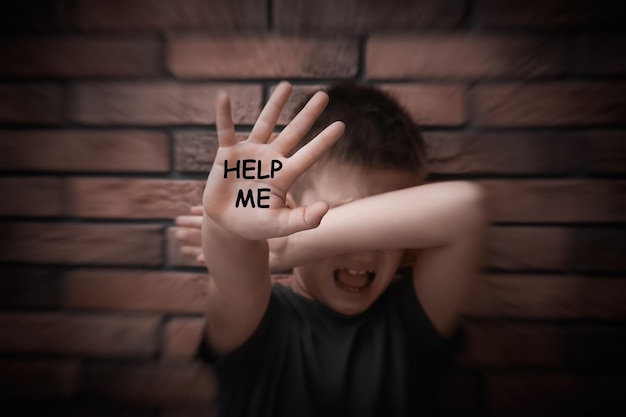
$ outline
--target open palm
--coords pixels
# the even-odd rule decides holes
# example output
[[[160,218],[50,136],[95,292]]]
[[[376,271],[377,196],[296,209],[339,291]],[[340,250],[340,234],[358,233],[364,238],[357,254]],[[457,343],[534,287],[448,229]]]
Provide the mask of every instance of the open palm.
[[[342,122],[334,122],[288,159],[286,156],[309,130],[329,102],[325,92],[317,92],[302,110],[283,130],[274,140],[270,139],[281,111],[291,92],[290,83],[282,82],[278,86],[261,113],[248,138],[242,141],[236,139],[230,108],[230,102],[227,94],[220,94],[217,102],[216,121],[219,146],[214,163],[208,178],[203,197],[204,212],[211,220],[223,228],[251,240],[265,239],[292,234],[299,231],[317,227],[329,207],[325,202],[317,202],[305,207],[289,208],[286,204],[286,193],[297,178],[314,164],[321,156],[343,133],[344,126]],[[242,197],[254,199],[243,205]],[[244,167],[250,168],[244,178]],[[240,168],[238,173],[233,170],[238,164]],[[271,174],[272,165],[275,169],[273,178]],[[257,171],[260,162],[261,172]]]

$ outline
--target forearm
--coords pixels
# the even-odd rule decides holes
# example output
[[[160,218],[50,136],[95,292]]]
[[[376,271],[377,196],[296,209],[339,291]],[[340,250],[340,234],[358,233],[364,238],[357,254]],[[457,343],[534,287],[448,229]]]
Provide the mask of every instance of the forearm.
[[[203,218],[202,235],[202,250],[210,276],[211,284],[226,300],[239,303],[254,302],[254,296],[262,296],[270,286],[268,255],[268,245],[266,240],[248,240],[232,232],[226,230],[216,224],[205,214]]]
[[[290,236],[283,255],[281,266],[289,268],[311,261],[340,254],[383,249],[426,249],[446,245],[463,229],[479,218],[478,211],[483,208],[476,203],[480,198],[480,189],[474,184],[463,181],[430,184],[399,190],[362,199],[331,209],[326,215],[318,228],[301,232]]]

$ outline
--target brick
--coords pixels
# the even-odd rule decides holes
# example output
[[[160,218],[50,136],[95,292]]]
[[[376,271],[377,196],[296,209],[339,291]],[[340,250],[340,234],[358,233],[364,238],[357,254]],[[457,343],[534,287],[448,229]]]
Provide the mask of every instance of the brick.
[[[576,135],[560,133],[501,133],[481,132],[455,133],[443,132],[427,132],[423,134],[426,146],[429,163],[429,172],[437,174],[480,174],[484,173],[510,175],[533,174],[546,174],[550,175],[571,173],[579,168],[578,153],[582,139]]]
[[[560,277],[532,275],[500,275],[492,274],[483,277],[466,311],[469,316],[476,317],[542,319],[576,319],[589,318],[609,320],[623,320],[626,315],[626,307],[622,302],[626,292],[626,280],[603,278]]]
[[[216,132],[202,131],[185,131],[174,134],[174,163],[176,171],[185,172],[209,172],[211,168],[219,146]]]
[[[489,323],[478,323],[469,324],[465,329],[465,345],[464,360],[473,366],[488,367],[526,367],[563,367],[565,363],[566,342],[565,333],[559,326],[540,324]]]
[[[588,75],[603,75],[607,76],[616,75],[622,75],[626,74],[626,59],[622,53],[626,48],[626,36],[612,35],[586,35],[575,42],[573,56],[573,68],[576,73]]]
[[[413,29],[436,28],[450,28],[459,25],[464,19],[467,2],[463,0],[429,0],[417,2],[408,2],[401,0],[396,0],[381,2],[370,2],[364,3],[357,0],[349,0],[338,3],[331,0],[276,0],[273,5],[274,13],[274,25],[280,32],[295,33],[317,33],[325,35],[329,33],[358,34],[381,31],[400,31]]]
[[[53,38],[29,37],[27,38],[14,38],[0,42],[0,52],[5,60],[0,70],[0,75],[19,77],[47,77],[60,78],[83,77],[130,77],[155,76],[160,74],[159,45],[155,40],[143,40],[75,37],[57,37]]]
[[[70,309],[109,310],[197,313],[203,313],[206,308],[206,297],[207,273],[193,273],[166,271],[132,270],[103,270],[77,269],[67,273],[64,280],[65,286],[63,301],[63,306]]]
[[[163,245],[162,227],[154,225],[83,224],[30,222],[14,222],[12,223],[0,223],[0,235],[4,236],[1,242],[0,261],[7,262],[47,263],[60,264],[97,264],[157,266],[163,262],[162,244]]]
[[[0,16],[0,30],[3,32],[16,32],[20,31],[39,32],[68,29],[71,27],[71,13],[70,4],[65,0],[23,0],[23,1],[7,3],[3,5],[3,12]]]
[[[5,84],[0,84],[0,123],[11,124],[62,125],[65,121],[65,95],[63,87],[57,85],[47,84]]]
[[[585,228],[578,231],[578,267],[583,270],[588,271],[626,271],[626,259],[624,256],[624,243],[626,240],[626,230],[622,229],[602,227],[595,228]]]
[[[406,109],[417,124],[427,126],[461,126],[468,120],[468,113],[465,94],[466,90],[464,86],[455,84],[395,84],[391,85],[378,85],[380,89],[387,92],[398,100],[401,105]]]
[[[95,398],[105,400],[111,403],[121,403],[158,406],[164,405],[189,404],[204,405],[208,411],[213,405],[216,397],[216,382],[213,370],[199,361],[194,363],[177,365],[153,363],[145,364],[128,364],[94,363],[87,366],[84,378],[83,391],[87,398]]]
[[[4,400],[29,399],[68,399],[75,393],[78,382],[80,366],[77,360],[62,360],[54,361],[46,360],[4,359],[0,362],[0,380],[12,382],[8,384],[2,384],[3,388],[0,395],[0,399]]]
[[[89,131],[83,130],[5,130],[0,133],[0,170],[39,171],[72,172],[72,171],[91,172],[115,171],[120,172],[169,172],[169,139],[165,133],[134,130]]]
[[[530,127],[553,126],[595,126],[611,124],[623,124],[626,120],[626,83],[590,82],[552,82],[548,83],[518,84],[494,84],[478,86],[474,92],[475,110],[475,122],[481,127]]]
[[[214,33],[226,32],[257,31],[266,29],[267,15],[267,8],[265,0],[235,0],[226,2],[215,0],[117,0],[103,2],[96,0],[79,0],[77,7],[77,15],[78,25],[85,29],[160,29],[185,28],[198,28]]]
[[[182,78],[279,78],[283,77],[296,78],[347,78],[356,76],[358,64],[358,53],[356,40],[323,39],[264,36],[211,37],[195,35],[177,35],[169,39],[168,67],[175,76]]]
[[[613,0],[601,0],[593,2],[582,0],[509,0],[505,2],[498,0],[484,0],[479,4],[476,14],[478,27],[493,27],[512,28],[526,27],[541,28],[566,27],[619,24],[625,20],[621,12],[621,3]]]
[[[598,415],[605,416],[622,416],[626,410],[623,399],[623,394],[626,387],[626,381],[623,376],[615,375],[611,376],[594,375],[560,374],[552,373],[497,373],[487,374],[485,378],[485,391],[489,415],[494,417],[507,416],[580,416]]]
[[[555,38],[527,36],[509,36],[477,35],[464,33],[449,35],[394,36],[375,36],[370,38],[367,45],[367,61],[366,65],[368,78],[394,78],[475,79],[495,77],[520,77],[527,78],[558,75],[563,72],[563,44]]]
[[[62,183],[60,179],[47,177],[4,177],[0,179],[0,195],[9,196],[0,207],[0,216],[14,216],[25,217],[34,216],[51,217],[63,215],[62,188]]]
[[[18,312],[0,314],[0,351],[61,355],[75,355],[95,357],[150,357],[156,350],[157,328],[159,324],[159,316],[130,317],[97,315],[73,315],[62,313],[46,313]]]
[[[0,269],[0,308],[21,308],[36,309],[53,308],[58,306],[61,292],[61,288],[58,270],[50,268],[32,267],[12,267],[2,266]]]
[[[567,336],[566,343],[567,350],[566,355],[571,366],[581,370],[613,370],[626,368],[626,362],[623,353],[626,349],[626,328],[624,325],[586,324],[573,324],[566,327],[566,332]]]
[[[205,329],[205,318],[181,318],[173,318],[167,322],[164,329],[162,345],[163,347],[163,355],[168,358],[177,359],[192,359],[198,350],[203,333]]]
[[[626,133],[622,131],[588,131],[585,133],[586,167],[589,172],[606,174],[619,173],[626,173],[626,164],[623,162],[626,161]]]
[[[487,266],[492,269],[521,271],[528,270],[567,270],[573,267],[576,254],[577,231],[573,228],[557,227],[521,227],[493,226],[488,228],[487,243]]]
[[[67,187],[70,201],[68,210],[73,216],[95,218],[172,218],[178,215],[187,214],[191,206],[200,203],[206,181],[192,181],[145,179],[111,178],[77,178],[68,181]]]
[[[215,102],[219,91],[226,91],[230,96],[234,123],[254,124],[260,112],[262,91],[260,86],[246,85],[191,83],[182,84],[164,81],[150,82],[146,81],[134,83],[126,82],[108,83],[104,82],[79,84],[76,88],[76,96],[73,105],[73,119],[80,123],[92,125],[123,124],[164,125],[215,124]]]
[[[624,207],[626,203],[625,197],[626,182],[617,180],[478,180],[479,184],[483,186],[487,196],[487,208],[491,221],[499,221],[522,222],[530,221],[543,222],[623,222],[626,218]]]

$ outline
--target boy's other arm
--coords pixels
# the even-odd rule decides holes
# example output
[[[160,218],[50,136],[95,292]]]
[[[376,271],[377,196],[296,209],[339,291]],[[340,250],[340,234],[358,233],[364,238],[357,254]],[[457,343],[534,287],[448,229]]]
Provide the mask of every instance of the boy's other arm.
[[[419,255],[413,268],[413,281],[416,293],[423,307],[436,328],[443,336],[449,336],[454,330],[462,309],[482,263],[486,219],[484,207],[484,193],[478,185],[465,181],[451,181],[417,186],[364,198],[329,210],[318,228],[305,231],[289,236],[281,257],[281,268],[288,268],[314,260],[344,253],[354,253],[362,251],[390,249],[419,249]]]
[[[270,143],[270,137],[281,111],[291,92],[291,85],[283,82],[277,87],[246,140],[238,141],[235,136],[228,96],[222,95],[218,98],[216,119],[219,147],[204,190],[201,234],[203,255],[209,272],[207,288],[207,340],[210,347],[218,356],[227,353],[242,345],[256,330],[266,310],[270,296],[270,280],[267,239],[286,235],[317,226],[329,205],[320,202],[290,210],[285,203],[286,191],[300,174],[310,167],[343,133],[343,123],[333,123],[290,158],[284,157],[308,130],[327,104],[328,96],[324,93],[317,93],[287,127]],[[258,173],[226,171],[226,168],[234,168],[245,160],[259,161],[267,168]],[[237,202],[240,194],[249,190],[256,204]],[[269,175],[271,162],[278,161],[283,168],[273,176]],[[256,200],[258,195],[263,195],[263,200]]]
[[[201,265],[205,265],[204,255],[202,253],[202,245],[201,228],[203,220],[203,214],[204,210],[202,205],[190,207],[190,214],[177,216],[174,220],[176,225],[175,232],[175,237],[178,241],[180,246],[178,248],[180,254],[185,257],[193,259],[197,263]]]
[[[457,327],[460,316],[472,293],[484,261],[484,250],[486,226],[487,221],[484,206],[484,195],[482,190],[469,182],[470,187],[464,196],[460,190],[458,206],[449,207],[451,216],[456,216],[457,223],[452,227],[446,224],[444,220],[430,225],[432,232],[447,236],[444,243],[423,250],[413,267],[413,283],[418,299],[437,330],[445,337],[451,336]]]

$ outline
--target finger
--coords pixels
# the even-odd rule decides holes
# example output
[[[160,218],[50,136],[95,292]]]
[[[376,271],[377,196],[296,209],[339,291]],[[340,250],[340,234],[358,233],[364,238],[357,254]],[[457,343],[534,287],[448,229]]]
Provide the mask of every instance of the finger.
[[[252,130],[248,138],[253,142],[258,143],[266,143],[271,135],[283,108],[292,91],[291,85],[287,82],[284,81],[278,84],[278,85],[263,109]]]
[[[337,121],[328,126],[309,143],[297,151],[294,155],[289,158],[289,162],[296,175],[298,176],[308,169],[319,160],[323,153],[327,151],[339,138],[343,133],[345,126],[343,122]]]
[[[175,217],[175,224],[178,226],[195,228],[200,229],[202,225],[202,216],[192,215],[186,215],[182,216]]]
[[[196,246],[200,248],[202,243],[201,240],[201,230],[194,228],[177,228],[175,234],[176,239],[187,244]]]
[[[200,263],[204,263],[205,261],[204,255],[202,253],[196,257],[196,261]]]
[[[319,91],[310,99],[304,107],[295,117],[283,130],[276,139],[272,142],[279,152],[285,155],[295,147],[298,143],[310,129],[315,122],[326,107],[329,101],[328,95],[324,91]]]
[[[219,146],[224,147],[235,145],[237,141],[235,134],[234,125],[232,120],[231,111],[230,100],[228,96],[225,92],[220,92],[217,99],[216,106],[216,126]]]
[[[196,206],[192,206],[190,209],[190,214],[193,215],[199,216],[203,215],[203,207],[202,205],[198,205]]]
[[[187,258],[192,258],[197,259],[198,256],[202,254],[202,248],[190,246],[181,246],[179,250],[182,255]]]
[[[267,142],[269,145],[269,143],[273,143],[276,138],[278,137],[279,133],[280,132],[272,132],[272,135],[271,133],[270,137]]]
[[[314,228],[319,226],[322,218],[329,211],[329,205],[324,202],[317,202],[305,207],[299,207],[295,209],[285,209],[283,223],[279,231],[280,236],[287,236],[297,232]]]

